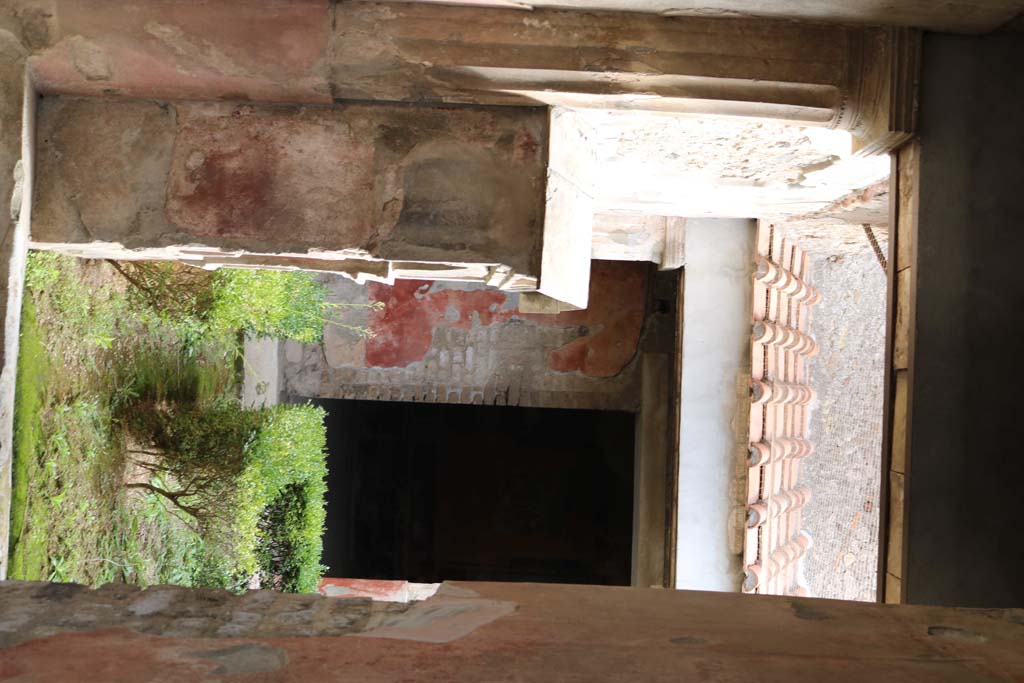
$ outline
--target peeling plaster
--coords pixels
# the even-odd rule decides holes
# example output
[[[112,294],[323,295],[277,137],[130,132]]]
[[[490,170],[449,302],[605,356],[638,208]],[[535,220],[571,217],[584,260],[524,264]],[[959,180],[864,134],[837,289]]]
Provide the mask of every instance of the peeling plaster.
[[[15,164],[13,171],[14,186],[12,191],[10,203],[10,217],[12,223],[16,223],[20,215],[23,198],[24,175],[22,159],[19,159]]]
[[[437,330],[442,328],[467,329],[529,322],[535,325],[575,330],[572,340],[548,352],[548,368],[559,373],[579,372],[588,377],[603,378],[616,376],[631,362],[636,351],[645,313],[646,266],[614,262],[595,262],[591,282],[591,303],[587,310],[562,312],[556,315],[526,314],[519,311],[516,295],[482,287],[466,290],[450,288],[441,283],[416,280],[400,280],[392,286],[372,282],[367,289],[368,301],[384,303],[384,308],[370,313],[368,325],[373,335],[365,340],[365,359],[367,367],[402,368],[423,360],[431,348]]]
[[[428,600],[417,603],[407,611],[386,619],[377,627],[355,636],[362,637],[384,638],[432,643],[448,643],[467,636],[483,626],[516,612],[518,604],[508,601],[490,600],[476,597],[462,598],[438,594]]]
[[[226,76],[234,76],[250,78],[257,78],[253,73],[239,64],[208,41],[192,39],[180,26],[163,24],[153,21],[148,21],[144,27],[145,32],[154,37],[180,56],[188,58],[196,63],[212,69]]]
[[[109,81],[113,76],[113,68],[109,57],[103,47],[86,39],[79,35],[75,35],[65,40],[71,55],[72,62],[76,70],[88,81]]]

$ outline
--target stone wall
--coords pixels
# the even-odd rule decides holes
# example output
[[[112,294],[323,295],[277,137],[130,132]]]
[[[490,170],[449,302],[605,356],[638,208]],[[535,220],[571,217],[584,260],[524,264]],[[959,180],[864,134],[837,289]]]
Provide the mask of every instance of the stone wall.
[[[368,329],[372,337],[334,323],[326,326],[323,346],[285,343],[283,367],[283,392],[292,399],[315,398],[367,399],[625,410],[636,411],[640,399],[637,354],[646,315],[649,265],[641,263],[593,261],[589,308],[546,315],[523,312],[519,294],[459,283],[399,280],[393,287],[376,282],[363,287],[343,278],[327,279],[333,302],[344,305],[334,313],[341,324]],[[381,310],[364,308],[375,301],[385,304]]]
[[[123,245],[127,249],[198,246],[254,254],[316,255],[323,258],[460,263],[503,264],[518,273],[538,275],[547,153],[547,112],[538,108],[433,107],[384,104],[344,104],[329,107],[101,100],[45,97],[39,112],[39,188],[32,237],[38,247]]]
[[[364,598],[344,599],[255,591],[238,597],[219,591],[112,586],[93,592],[78,585],[0,583],[0,679],[23,681],[281,681],[480,681],[502,676],[514,680],[788,681],[799,682],[928,681],[937,683],[1016,680],[1024,671],[1024,651],[1019,647],[1024,614],[1021,610],[966,610],[910,606],[895,607],[824,600],[765,597],[755,600],[736,594],[595,586],[513,583],[444,583],[436,595],[416,604],[383,606]]]

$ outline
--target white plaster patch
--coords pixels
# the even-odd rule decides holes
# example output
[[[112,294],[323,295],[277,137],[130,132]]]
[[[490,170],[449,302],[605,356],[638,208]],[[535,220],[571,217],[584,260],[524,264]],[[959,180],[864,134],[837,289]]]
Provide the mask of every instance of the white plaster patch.
[[[192,653],[194,657],[211,661],[219,665],[210,674],[217,675],[250,674],[272,672],[282,668],[287,664],[288,660],[287,656],[283,650],[258,643],[245,643],[218,650]]]
[[[431,599],[418,603],[405,612],[385,620],[381,625],[363,633],[353,635],[357,637],[374,637],[436,643],[447,643],[464,637],[482,626],[515,612],[518,606],[513,602],[474,598],[458,598],[436,595]]]
[[[24,174],[22,160],[19,159],[16,163],[13,170],[14,185],[10,203],[10,216],[12,222],[17,222],[20,214],[23,196]]]
[[[203,40],[197,42],[190,37],[178,26],[149,21],[144,26],[145,31],[167,46],[180,56],[188,58],[198,63],[198,65],[213,68],[225,76],[254,77],[252,73],[237,63],[227,55],[207,41]],[[188,72],[179,66],[179,71]]]
[[[103,48],[79,35],[76,35],[66,39],[74,68],[88,81],[103,81],[110,80],[113,75],[111,61]]]
[[[163,611],[171,604],[173,597],[172,593],[155,589],[151,589],[143,592],[140,598],[134,601],[129,609],[131,613],[137,616],[145,616]]]
[[[632,111],[579,110],[567,123],[588,128],[587,144],[593,149],[595,170],[589,191],[595,199],[597,212],[629,211],[656,216],[707,217],[774,217],[798,215],[821,209],[849,193],[885,179],[889,172],[888,156],[855,157],[852,136],[846,131],[795,125],[779,121]],[[606,241],[610,250],[617,241],[609,236]]]

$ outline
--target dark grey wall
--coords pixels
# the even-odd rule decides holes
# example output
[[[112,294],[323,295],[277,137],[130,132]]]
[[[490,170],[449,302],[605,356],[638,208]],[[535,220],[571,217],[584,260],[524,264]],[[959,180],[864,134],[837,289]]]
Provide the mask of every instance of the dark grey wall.
[[[925,36],[922,75],[920,200],[910,473],[907,484],[909,510],[908,561],[904,577],[908,602],[968,606],[1024,606],[1024,403],[1021,399],[1021,361],[1024,357],[1024,188],[1024,35],[963,37],[935,34]]]

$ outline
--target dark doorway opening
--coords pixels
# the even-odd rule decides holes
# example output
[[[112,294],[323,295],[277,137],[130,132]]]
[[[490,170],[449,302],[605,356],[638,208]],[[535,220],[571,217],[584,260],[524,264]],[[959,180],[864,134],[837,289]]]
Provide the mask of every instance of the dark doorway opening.
[[[329,487],[324,557],[329,576],[434,582],[444,580],[528,581],[620,585],[630,584],[633,495],[634,414],[619,412],[369,401],[317,400],[328,411]]]

